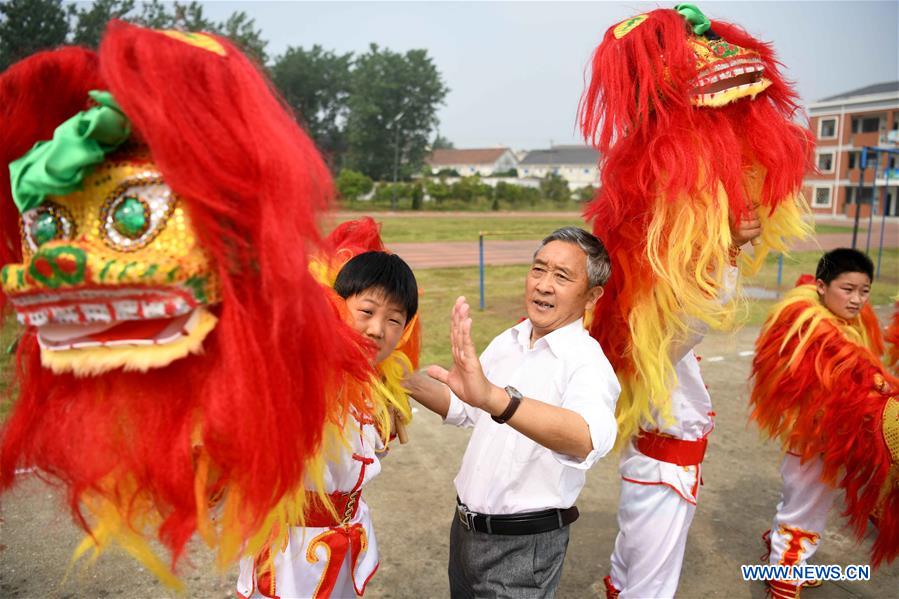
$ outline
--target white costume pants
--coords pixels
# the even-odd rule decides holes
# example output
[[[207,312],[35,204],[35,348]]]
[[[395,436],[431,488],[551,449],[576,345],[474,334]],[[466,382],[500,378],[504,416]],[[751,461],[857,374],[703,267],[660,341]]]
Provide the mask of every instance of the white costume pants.
[[[661,483],[643,484],[622,480],[618,511],[619,530],[611,560],[611,582],[620,592],[620,599],[674,598],[679,579],[688,532],[697,506],[686,500],[671,487]]]
[[[781,498],[772,524],[770,537],[771,547],[769,564],[804,565],[817,549],[826,524],[827,518],[837,493],[836,490],[821,480],[822,463],[819,457],[801,464],[800,458],[792,454],[786,454],[781,467],[783,483]]]

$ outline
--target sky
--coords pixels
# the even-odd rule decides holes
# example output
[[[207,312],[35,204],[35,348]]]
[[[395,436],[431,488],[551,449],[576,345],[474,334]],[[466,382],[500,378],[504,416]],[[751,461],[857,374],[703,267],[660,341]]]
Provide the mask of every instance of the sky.
[[[628,17],[659,7],[673,7],[677,2],[406,2],[324,2],[222,1],[203,1],[206,14],[215,20],[223,20],[234,11],[246,11],[269,42],[267,52],[274,58],[290,46],[311,47],[314,43],[336,52],[364,52],[372,42],[398,52],[421,47],[428,51],[450,90],[438,113],[440,134],[460,148],[507,146],[521,150],[582,142],[575,128],[577,107],[590,57],[607,28]],[[852,1],[832,2],[695,2],[709,17],[737,23],[758,38],[772,42],[789,79],[793,80],[804,103],[875,83],[899,80],[899,1],[874,2]]]

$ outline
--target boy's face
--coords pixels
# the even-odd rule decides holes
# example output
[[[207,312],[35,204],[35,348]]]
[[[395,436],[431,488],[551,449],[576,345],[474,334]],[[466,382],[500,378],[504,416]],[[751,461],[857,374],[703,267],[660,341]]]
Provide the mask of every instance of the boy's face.
[[[817,292],[823,304],[833,313],[844,320],[850,320],[856,317],[868,299],[871,285],[871,281],[867,274],[859,272],[845,272],[834,279],[827,285],[820,279],[816,280]]]
[[[406,323],[406,312],[400,305],[389,299],[380,289],[372,288],[347,298],[346,302],[352,321],[351,323],[355,330],[373,342],[378,349],[373,364],[379,364],[394,351],[403,333]]]

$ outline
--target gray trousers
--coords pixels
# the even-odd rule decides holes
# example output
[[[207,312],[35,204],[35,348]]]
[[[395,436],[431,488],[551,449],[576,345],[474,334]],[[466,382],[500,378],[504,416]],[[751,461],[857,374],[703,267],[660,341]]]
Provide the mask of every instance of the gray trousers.
[[[549,532],[528,535],[498,535],[466,530],[454,513],[450,534],[450,551],[448,572],[451,597],[455,599],[523,599],[552,598],[560,581],[563,563],[569,540],[569,526]]]

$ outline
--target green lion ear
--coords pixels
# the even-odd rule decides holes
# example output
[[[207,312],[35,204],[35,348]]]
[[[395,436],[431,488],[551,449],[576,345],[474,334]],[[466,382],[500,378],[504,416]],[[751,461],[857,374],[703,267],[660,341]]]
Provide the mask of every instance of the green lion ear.
[[[9,164],[10,177],[13,199],[20,213],[40,205],[48,195],[65,195],[78,190],[85,176],[97,165],[103,162],[107,154],[115,150],[131,135],[131,124],[109,92],[96,90],[88,93],[99,105],[79,113],[67,120],[56,128],[52,140],[39,142],[23,156]]]
[[[687,22],[692,26],[692,30],[695,35],[702,35],[710,29],[710,20],[703,14],[699,8],[691,4],[679,4],[675,6],[675,10],[682,15]]]

